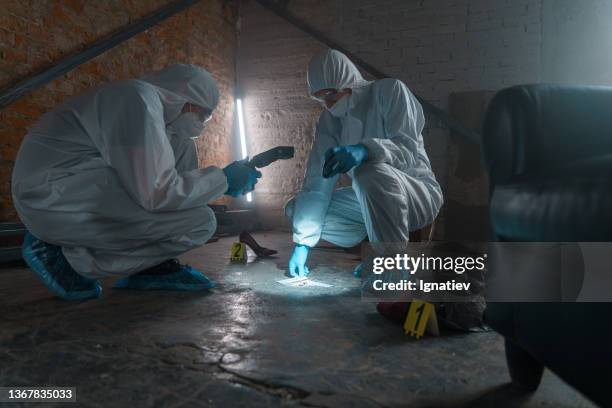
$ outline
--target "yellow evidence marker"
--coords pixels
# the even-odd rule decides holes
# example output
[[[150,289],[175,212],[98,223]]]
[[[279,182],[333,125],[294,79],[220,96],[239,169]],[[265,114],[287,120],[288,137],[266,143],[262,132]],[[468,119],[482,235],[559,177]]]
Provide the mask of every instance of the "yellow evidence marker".
[[[231,262],[240,263],[246,263],[247,261],[246,245],[244,243],[238,242],[234,242],[232,245],[230,253],[230,260]]]
[[[434,305],[428,302],[417,300],[412,300],[404,325],[405,334],[409,334],[417,339],[423,336],[426,329],[434,335],[439,335],[439,331],[435,311]]]

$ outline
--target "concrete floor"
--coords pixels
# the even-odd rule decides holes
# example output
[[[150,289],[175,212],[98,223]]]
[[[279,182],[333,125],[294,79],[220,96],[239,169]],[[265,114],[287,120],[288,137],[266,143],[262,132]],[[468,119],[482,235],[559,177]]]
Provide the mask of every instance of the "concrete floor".
[[[209,293],[143,292],[112,290],[112,279],[103,282],[105,290],[102,299],[71,304],[54,298],[27,268],[0,268],[0,386],[64,385],[77,387],[78,406],[90,407],[101,406],[125,407],[262,406],[297,405],[324,407],[370,407],[393,406],[430,407],[593,407],[590,403],[548,371],[538,391],[532,395],[517,394],[510,386],[504,359],[502,339],[496,333],[452,334],[417,341],[405,336],[400,328],[379,317],[373,304],[360,301],[358,282],[349,272],[356,262],[353,255],[327,250],[315,250],[311,257],[313,278],[335,285],[330,289],[309,290],[284,287],[274,281],[281,279],[291,249],[290,234],[278,232],[254,234],[262,245],[281,250],[277,258],[241,266],[227,266],[232,237],[186,253],[182,260],[203,270],[219,284]]]

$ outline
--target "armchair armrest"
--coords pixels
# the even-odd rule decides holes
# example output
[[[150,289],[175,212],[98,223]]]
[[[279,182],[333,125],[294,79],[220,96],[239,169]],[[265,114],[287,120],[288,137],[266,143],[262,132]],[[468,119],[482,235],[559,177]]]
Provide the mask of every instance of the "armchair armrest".
[[[607,167],[612,162],[604,156],[612,157],[612,87],[532,85],[521,85],[502,90],[492,100],[488,108],[483,129],[483,148],[484,160],[489,172],[492,185],[504,184],[522,176],[535,177],[567,172],[569,168],[580,171],[583,162],[591,169],[594,161]]]

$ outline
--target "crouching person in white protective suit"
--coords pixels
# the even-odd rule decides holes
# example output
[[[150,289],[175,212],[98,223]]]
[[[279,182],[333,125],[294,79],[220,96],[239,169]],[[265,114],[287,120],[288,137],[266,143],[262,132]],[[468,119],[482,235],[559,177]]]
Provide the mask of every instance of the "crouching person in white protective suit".
[[[289,262],[290,276],[306,276],[309,272],[306,263],[309,249],[316,245],[320,238],[342,247],[356,246],[367,236],[375,249],[382,251],[385,244],[395,244],[409,241],[409,233],[432,223],[444,201],[441,189],[431,169],[421,133],[425,123],[422,107],[406,86],[398,79],[384,79],[372,82],[364,80],[355,65],[343,54],[335,50],[325,50],[311,60],[307,70],[309,94],[325,106],[318,120],[314,144],[311,151],[301,192],[287,203],[284,213],[292,219],[295,248]],[[347,173],[352,179],[352,187],[333,190],[340,173]],[[356,270],[356,276],[361,273],[360,265]]]
[[[194,138],[199,137],[218,103],[219,93],[212,76],[204,69],[191,65],[175,65],[138,79],[110,83],[69,100],[45,115],[31,128],[20,148],[13,172],[12,189],[15,208],[28,231],[24,239],[23,256],[29,266],[55,294],[65,299],[86,299],[100,296],[101,288],[98,278],[109,276],[124,277],[115,284],[118,288],[200,290],[211,288],[213,284],[203,273],[178,263],[177,256],[206,242],[216,230],[216,219],[208,203],[226,194],[236,196],[252,190],[260,173],[238,161],[224,168],[210,167],[199,169]]]

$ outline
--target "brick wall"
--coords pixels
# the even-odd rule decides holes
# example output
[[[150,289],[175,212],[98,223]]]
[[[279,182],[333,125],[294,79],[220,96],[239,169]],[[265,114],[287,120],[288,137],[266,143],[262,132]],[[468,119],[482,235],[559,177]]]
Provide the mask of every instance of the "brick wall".
[[[291,0],[288,4],[289,11],[381,70],[404,81],[413,91],[444,109],[448,109],[449,95],[456,92],[499,89],[513,84],[539,81],[541,72],[542,20],[540,0],[444,0],[430,1],[370,0]],[[245,102],[251,149],[257,151],[279,142],[296,145],[298,153],[294,161],[272,166],[264,171],[264,178],[258,187],[258,205],[270,213],[279,215],[283,203],[300,189],[306,159],[313,137],[314,124],[320,108],[307,97],[306,66],[311,56],[322,48],[320,44],[251,0],[242,7],[238,66],[241,80],[246,93]],[[448,131],[439,127],[432,117],[428,117],[424,137],[433,168],[445,191],[449,183],[463,182],[448,173],[447,164],[454,148],[448,141]],[[443,213],[436,227],[438,238],[443,234]],[[478,205],[483,195],[475,191],[471,203]]]
[[[97,57],[44,87],[26,96],[0,112],[0,220],[15,220],[16,216],[10,197],[10,179],[12,166],[21,141],[28,128],[41,115],[71,96],[108,81],[129,78],[179,62],[193,63],[204,67],[210,71],[217,81],[221,91],[221,101],[214,117],[203,137],[198,141],[201,166],[230,162],[233,118],[233,98],[236,39],[235,25],[236,17],[235,9],[223,0],[204,0],[196,5]],[[0,88],[4,88],[104,36],[167,4],[170,0],[124,1],[107,1],[51,0],[27,2],[16,0],[5,0],[0,15]]]
[[[548,81],[565,84],[612,85],[612,54],[607,47],[612,39],[612,2],[608,0],[545,0],[543,10],[544,21],[543,40],[543,77]]]
[[[318,114],[318,104],[306,97],[306,63],[312,55],[321,49],[318,43],[294,27],[285,23],[278,17],[262,9],[253,1],[243,2],[241,9],[241,32],[239,36],[238,67],[238,86],[243,95],[249,154],[254,154],[278,145],[291,145],[296,147],[296,157],[292,160],[280,161],[262,169],[263,176],[256,188],[254,201],[260,215],[273,224],[284,219],[280,211],[283,205],[300,188],[305,169],[306,158],[311,146],[314,127]],[[327,2],[319,2],[322,7]]]

